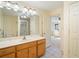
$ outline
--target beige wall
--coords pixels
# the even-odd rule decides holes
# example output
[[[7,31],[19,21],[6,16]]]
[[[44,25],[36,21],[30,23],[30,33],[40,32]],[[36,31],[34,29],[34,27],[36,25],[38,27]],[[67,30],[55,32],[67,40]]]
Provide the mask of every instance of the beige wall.
[[[40,11],[38,12],[39,16],[38,14],[39,18],[39,34],[42,36],[44,36],[44,34],[49,34],[49,27],[48,29],[49,25],[49,15],[48,17],[49,13],[50,12],[44,11]]]
[[[1,8],[0,11],[0,28],[1,30],[3,26],[2,22],[3,24],[2,20],[3,16]]]
[[[50,11],[40,11],[38,12],[39,16],[39,31],[40,35],[44,36],[44,34],[52,35],[51,34],[51,23],[50,25],[51,20],[51,16],[60,16],[61,18],[61,22],[60,26],[61,28],[60,35],[63,35],[62,31],[63,27],[63,7],[64,6],[60,7],[54,10],[49,12]]]
[[[30,34],[39,34],[39,16],[33,16],[31,17],[30,18]]]
[[[18,32],[18,17],[16,16],[8,15],[4,15],[4,19],[5,17],[4,22],[4,29],[5,37],[6,35],[9,36],[16,36]]]
[[[69,12],[68,5],[67,3],[64,3],[64,25],[63,23],[64,27],[64,32],[63,30],[64,34],[63,36],[64,38],[63,44],[64,42],[63,46],[64,44],[64,50],[63,48],[64,52],[64,57],[68,57],[68,45],[69,33],[68,34],[69,29],[69,25],[68,20],[69,22],[68,15],[69,17],[68,10]]]
[[[3,30],[3,14],[1,8],[0,10],[0,37],[3,37],[3,35],[1,34]]]
[[[61,19],[61,24],[60,25],[61,29],[60,33],[61,33],[63,26],[62,28],[63,18],[63,7],[64,6],[60,7],[50,12],[50,16],[52,17],[53,16],[59,16]],[[52,33],[51,32],[51,34],[52,34]]]
[[[18,17],[16,16],[10,15],[6,15],[0,8],[0,30],[1,28],[4,32],[4,34],[5,38],[7,36],[16,36],[18,31],[17,32],[18,28],[17,25],[18,27],[17,20],[18,22]],[[0,36],[4,36],[3,35],[0,35]]]
[[[47,33],[49,29],[48,28],[48,22],[47,24],[48,20],[48,12],[47,11],[39,10],[37,11],[38,15],[36,16],[31,17],[31,22],[30,20],[31,24],[31,28],[30,26],[31,30],[31,34],[41,34],[39,35],[44,36],[44,33]]]
[[[17,21],[18,21],[18,17],[17,16],[5,15],[0,9],[0,28],[2,31],[3,32],[4,30],[4,34],[5,38],[7,36],[16,36],[18,31],[18,27],[16,26],[18,26]],[[2,36],[0,33],[0,37],[3,37],[3,33]]]

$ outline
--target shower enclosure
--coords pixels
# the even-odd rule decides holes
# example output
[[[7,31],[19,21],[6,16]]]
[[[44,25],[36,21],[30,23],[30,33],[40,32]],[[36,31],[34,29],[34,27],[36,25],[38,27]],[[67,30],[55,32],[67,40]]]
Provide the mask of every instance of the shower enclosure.
[[[60,37],[60,17],[58,16],[54,16],[52,17],[51,18],[51,38],[55,37],[54,38]]]

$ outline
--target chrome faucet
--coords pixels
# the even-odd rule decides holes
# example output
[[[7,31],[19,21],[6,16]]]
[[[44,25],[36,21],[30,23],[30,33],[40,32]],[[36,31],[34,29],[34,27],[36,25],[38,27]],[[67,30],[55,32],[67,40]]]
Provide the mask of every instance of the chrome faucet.
[[[23,39],[24,40],[27,38],[24,36]]]
[[[1,34],[3,38],[4,36],[4,30],[0,29],[0,36]]]

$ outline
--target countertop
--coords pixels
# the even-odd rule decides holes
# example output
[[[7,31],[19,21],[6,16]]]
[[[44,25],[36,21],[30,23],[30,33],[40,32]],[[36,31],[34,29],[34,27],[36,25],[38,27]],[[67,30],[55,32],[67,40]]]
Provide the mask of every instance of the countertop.
[[[23,40],[23,36],[14,37],[6,38],[2,38],[2,40],[0,42],[0,49],[8,47],[17,45],[30,42],[38,40],[45,39],[45,37],[43,37],[36,35],[27,35],[29,36],[24,36],[27,38]]]

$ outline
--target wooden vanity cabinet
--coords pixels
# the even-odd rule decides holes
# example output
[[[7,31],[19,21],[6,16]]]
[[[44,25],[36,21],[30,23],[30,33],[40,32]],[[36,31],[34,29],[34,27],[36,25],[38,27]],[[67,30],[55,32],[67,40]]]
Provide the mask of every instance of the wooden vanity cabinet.
[[[16,57],[19,58],[28,58],[29,57],[28,53],[28,49],[29,45],[28,43],[24,43],[24,44],[17,45],[16,48]]]
[[[3,58],[33,58],[40,57],[45,54],[45,39],[42,39],[38,40],[26,43],[21,44],[11,47],[0,49],[0,57]]]
[[[37,49],[37,56],[40,57],[44,55],[45,53],[45,42],[46,44],[45,39],[43,39],[38,41],[37,42],[38,46],[37,47],[38,51]]]
[[[16,46],[17,52],[16,56],[17,55],[16,57],[19,58],[31,58],[36,57],[36,41],[32,42],[31,42],[23,44]]]
[[[7,58],[14,58],[15,56],[15,47],[8,47],[6,48],[0,49],[0,57],[2,58],[6,57]]]

